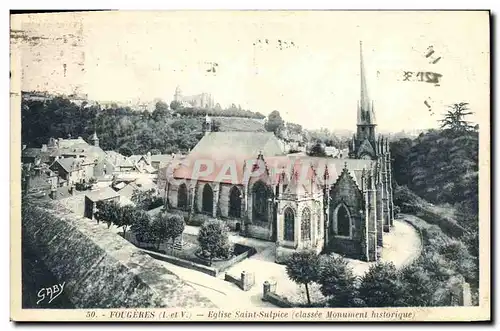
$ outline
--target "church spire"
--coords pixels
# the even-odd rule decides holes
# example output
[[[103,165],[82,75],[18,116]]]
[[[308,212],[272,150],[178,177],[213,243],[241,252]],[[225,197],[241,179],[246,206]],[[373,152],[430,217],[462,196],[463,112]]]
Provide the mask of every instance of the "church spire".
[[[373,110],[373,102],[370,100],[366,80],[365,71],[363,57],[362,43],[360,40],[360,99],[358,105],[358,125],[375,125],[375,118]]]

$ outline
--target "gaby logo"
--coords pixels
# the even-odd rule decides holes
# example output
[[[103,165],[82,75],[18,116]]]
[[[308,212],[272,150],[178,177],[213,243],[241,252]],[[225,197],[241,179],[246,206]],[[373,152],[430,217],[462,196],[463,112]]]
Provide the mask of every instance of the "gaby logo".
[[[37,297],[40,298],[36,303],[37,305],[41,302],[47,299],[49,304],[50,303],[55,299],[62,293],[64,288],[65,282],[64,282],[60,284],[56,284],[50,287],[40,289],[37,294]]]

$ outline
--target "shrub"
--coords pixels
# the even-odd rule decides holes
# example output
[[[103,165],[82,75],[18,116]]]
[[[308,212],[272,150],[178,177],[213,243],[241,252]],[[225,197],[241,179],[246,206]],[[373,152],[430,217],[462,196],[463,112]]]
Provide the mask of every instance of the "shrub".
[[[439,252],[449,263],[449,264],[454,271],[460,274],[464,277],[466,281],[476,284],[478,283],[478,274],[476,268],[476,260],[469,252],[466,245],[460,241],[454,240],[450,240],[447,244],[440,247]]]
[[[233,245],[229,242],[228,231],[229,230],[225,223],[219,220],[210,220],[203,224],[198,235],[198,240],[201,250],[202,257],[207,257],[209,261],[210,266],[213,258],[229,258],[232,253]]]
[[[332,307],[351,307],[356,306],[354,300],[357,294],[357,278],[348,264],[347,260],[341,257],[337,257],[333,255],[322,255],[319,259],[316,282],[321,286],[320,288],[323,295],[328,298],[329,306]]]
[[[400,270],[400,279],[402,286],[402,296],[400,299],[400,305],[411,307],[418,306],[428,306],[432,305],[432,298],[435,291],[439,286],[431,277],[425,268],[422,263],[414,262]]]
[[[403,296],[403,288],[398,276],[398,273],[393,263],[387,263],[379,262],[374,265],[370,266],[369,271],[362,277],[359,289],[359,298],[363,300],[368,307],[392,307],[401,305],[400,301]]]
[[[213,219],[209,216],[204,214],[193,214],[190,216],[188,216],[188,220],[186,222],[188,225],[193,226],[201,226],[205,223],[212,220]]]

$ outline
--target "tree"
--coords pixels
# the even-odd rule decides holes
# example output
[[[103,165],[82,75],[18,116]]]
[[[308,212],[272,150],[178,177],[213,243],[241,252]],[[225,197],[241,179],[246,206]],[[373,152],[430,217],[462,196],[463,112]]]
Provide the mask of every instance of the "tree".
[[[326,156],[326,153],[324,148],[322,144],[318,141],[311,147],[308,153],[309,156],[324,157]]]
[[[469,111],[468,103],[462,102],[460,103],[456,103],[450,106],[449,105],[449,109],[442,120],[440,120],[441,124],[441,129],[448,130],[454,133],[461,133],[469,131],[473,131],[475,127],[465,120],[465,116],[473,114],[473,112]]]
[[[176,214],[171,214],[173,215],[169,215],[166,219],[166,226],[167,230],[166,239],[172,239],[172,249],[176,238],[180,236],[184,232],[185,226],[184,220],[183,216]]]
[[[211,265],[213,258],[229,258],[232,253],[232,246],[229,241],[228,232],[229,231],[225,223],[219,220],[211,220],[204,223],[201,227],[198,236],[198,240],[201,250],[202,256],[209,258],[209,265]]]
[[[120,208],[121,208],[119,204],[115,201],[97,201],[96,204],[96,211],[94,215],[98,223],[101,221],[106,222],[109,229],[112,224],[116,224],[121,216]]]
[[[435,290],[439,287],[439,283],[435,282],[423,266],[422,263],[415,262],[403,268],[400,272],[400,280],[402,287],[402,296],[399,301],[402,306],[414,307],[427,306],[431,306],[433,303],[433,297]]]
[[[148,210],[162,205],[163,201],[157,194],[156,189],[150,189],[145,191],[135,188],[132,194],[131,201],[134,202],[137,207],[144,210]]]
[[[467,247],[463,242],[453,239],[439,249],[439,253],[448,261],[452,269],[457,273],[463,275],[467,282],[471,282],[478,283],[478,274],[476,268],[476,258],[471,255]]]
[[[139,214],[143,211],[134,207],[130,205],[124,205],[126,206],[122,206],[119,210],[119,216],[114,223],[119,227],[123,227],[123,235],[124,237],[128,228],[128,227],[134,224],[135,220],[141,217]]]
[[[316,252],[307,250],[309,251],[305,251],[297,252],[293,253],[286,263],[286,269],[288,277],[293,281],[299,284],[305,284],[307,299],[309,306],[311,303],[309,289],[308,285],[313,281],[317,280],[317,274],[318,270],[317,268],[319,259]]]
[[[155,103],[155,108],[152,114],[153,119],[157,120],[161,118],[162,117],[169,115],[169,108],[168,104],[163,101],[159,101]]]
[[[161,214],[157,214],[152,223],[151,228],[151,239],[156,245],[158,251],[162,242],[168,239],[167,217],[166,214],[160,213]]]
[[[398,273],[393,263],[387,263],[379,262],[374,265],[370,266],[369,271],[362,277],[359,289],[359,298],[363,300],[368,307],[396,307],[400,304],[400,300],[403,295],[403,289],[398,277]]]
[[[268,116],[268,118],[265,124],[265,128],[268,132],[272,132],[276,135],[284,126],[284,122],[280,115],[280,114],[277,110],[273,110]]]
[[[332,307],[351,307],[356,306],[357,284],[358,281],[352,270],[349,266],[347,260],[339,256],[339,257],[333,255],[322,255],[319,259],[317,277],[316,282],[321,286],[320,288],[323,295],[328,298],[329,304]]]
[[[182,108],[182,104],[178,101],[175,100],[170,103],[170,109],[174,111],[176,111]]]
[[[131,226],[131,230],[135,235],[137,240],[141,243],[149,243],[153,242],[151,227],[151,220],[150,216],[146,212],[142,212],[137,214],[138,218],[135,221]]]

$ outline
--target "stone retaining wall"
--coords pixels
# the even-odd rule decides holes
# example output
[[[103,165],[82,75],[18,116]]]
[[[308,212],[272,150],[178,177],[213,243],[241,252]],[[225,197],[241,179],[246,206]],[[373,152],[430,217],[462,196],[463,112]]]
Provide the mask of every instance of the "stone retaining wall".
[[[35,247],[39,258],[58,281],[66,283],[64,292],[76,308],[123,308],[156,307],[198,308],[215,307],[213,303],[164,267],[161,263],[152,258],[112,231],[103,224],[97,225],[96,222],[73,214],[57,206],[57,202],[51,202],[51,208],[58,208],[58,211],[31,205],[23,208],[22,227],[23,239],[31,247]]]

